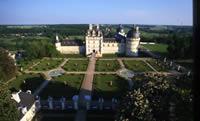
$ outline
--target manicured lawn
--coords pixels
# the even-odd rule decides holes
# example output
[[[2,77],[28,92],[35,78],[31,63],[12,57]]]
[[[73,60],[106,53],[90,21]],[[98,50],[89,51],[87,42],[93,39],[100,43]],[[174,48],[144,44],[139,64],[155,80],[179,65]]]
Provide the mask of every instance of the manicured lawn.
[[[103,58],[114,58],[121,57],[125,57],[125,54],[103,54]]]
[[[141,45],[155,53],[165,56],[163,55],[167,55],[167,49],[168,45],[166,44],[153,44],[155,45],[151,44],[143,44],[145,45]]]
[[[67,61],[65,65],[64,64],[63,69],[65,69],[67,71],[86,71],[87,70],[88,62],[90,61],[86,60],[71,60]]]
[[[153,71],[149,66],[142,61],[138,60],[123,60],[123,62],[126,68],[135,72],[140,72]]]
[[[9,89],[12,91],[17,91],[21,89],[23,91],[31,90],[33,94],[33,92],[42,84],[43,81],[44,83],[44,78],[39,74],[25,74],[18,76],[16,79],[9,83]],[[25,84],[24,82],[25,80]]]
[[[116,71],[121,68],[120,67],[120,66],[117,60],[97,60],[96,65],[96,69],[94,70],[99,71],[104,71],[109,72]]]
[[[18,62],[18,65],[21,69],[22,67],[24,71],[25,70],[32,66],[33,65],[40,61],[40,59],[33,59],[35,60],[30,60],[28,61],[22,60]]]
[[[127,81],[123,79],[116,75],[95,75],[93,83],[93,98],[96,99],[99,97],[103,97],[105,99],[112,99],[112,97],[114,97],[119,98],[121,95],[122,94],[127,90],[128,85]],[[110,84],[112,81],[112,85]]]
[[[84,75],[71,75],[65,74],[67,75],[62,75],[58,77],[53,78],[53,81],[49,82],[49,84],[44,88],[40,94],[41,98],[46,99],[49,97],[47,96],[52,96],[54,98],[62,98],[60,97],[64,96],[71,99],[73,95],[75,95],[79,93],[79,90],[81,86],[82,80],[84,79]]]
[[[63,61],[63,59],[45,59],[41,60],[39,64],[35,66],[31,69],[29,70],[34,71],[45,71],[50,70],[59,66]]]
[[[158,71],[168,71],[167,67],[166,66],[162,64],[163,63],[154,59],[150,59],[152,60],[147,60],[148,63],[152,66]],[[156,61],[157,61],[157,62],[156,63]]]
[[[62,54],[62,57],[69,58],[85,58],[87,57],[83,54]]]

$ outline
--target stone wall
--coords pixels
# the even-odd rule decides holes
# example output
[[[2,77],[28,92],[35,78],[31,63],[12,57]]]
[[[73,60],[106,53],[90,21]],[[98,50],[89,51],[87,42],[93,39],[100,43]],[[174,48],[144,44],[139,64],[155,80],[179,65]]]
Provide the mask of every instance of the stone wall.
[[[59,51],[63,54],[78,54],[85,53],[85,46],[56,46],[57,50]]]
[[[125,44],[123,43],[103,43],[102,52],[102,54],[109,54],[120,53],[124,53],[125,51]]]

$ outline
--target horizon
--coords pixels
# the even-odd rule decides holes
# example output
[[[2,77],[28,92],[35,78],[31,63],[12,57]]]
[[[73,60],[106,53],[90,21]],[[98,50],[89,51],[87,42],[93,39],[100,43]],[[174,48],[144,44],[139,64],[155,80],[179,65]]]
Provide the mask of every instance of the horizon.
[[[192,17],[192,0],[171,0],[165,1],[155,0],[151,1],[143,0],[138,1],[134,0],[125,0],[122,2],[119,0],[111,0],[107,1],[99,0],[89,0],[85,1],[77,0],[71,0],[67,1],[63,0],[57,0],[56,2],[52,0],[46,0],[42,1],[38,0],[28,0],[30,1],[22,0],[15,1],[11,0],[4,1],[0,1],[0,14],[1,18],[0,21],[0,25],[46,25],[69,24],[87,24],[91,23],[106,24],[126,24],[149,25],[163,25],[188,26],[192,26],[193,22]]]

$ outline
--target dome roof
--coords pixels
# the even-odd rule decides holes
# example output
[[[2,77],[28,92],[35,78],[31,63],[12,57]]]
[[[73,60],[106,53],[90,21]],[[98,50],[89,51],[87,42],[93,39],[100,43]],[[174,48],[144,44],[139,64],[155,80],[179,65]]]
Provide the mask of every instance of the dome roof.
[[[139,28],[140,27],[135,27],[135,26],[130,30],[129,30],[127,34],[127,38],[139,38],[140,37]]]

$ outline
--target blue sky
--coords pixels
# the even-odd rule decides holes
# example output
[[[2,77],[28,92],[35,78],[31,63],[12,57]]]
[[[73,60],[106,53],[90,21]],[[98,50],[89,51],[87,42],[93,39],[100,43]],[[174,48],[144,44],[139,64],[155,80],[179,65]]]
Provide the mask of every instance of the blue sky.
[[[192,25],[192,0],[0,0],[0,24],[86,24],[90,23],[111,24],[144,24],[179,25]]]

